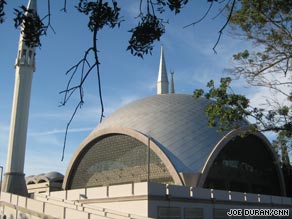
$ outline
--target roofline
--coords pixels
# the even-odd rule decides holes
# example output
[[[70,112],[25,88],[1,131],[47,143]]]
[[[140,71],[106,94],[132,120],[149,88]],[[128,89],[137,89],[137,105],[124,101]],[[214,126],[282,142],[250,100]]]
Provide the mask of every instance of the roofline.
[[[151,137],[144,134],[135,130],[130,129],[126,128],[104,128],[106,129],[101,129],[97,131],[93,130],[87,138],[81,143],[71,159],[65,174],[63,183],[62,188],[66,190],[69,186],[69,182],[73,171],[75,166],[79,163],[79,159],[81,159],[83,155],[83,151],[89,146],[95,143],[98,139],[103,137],[107,135],[118,134],[123,134],[132,137],[146,145],[150,145],[150,147],[158,157],[162,160],[173,179],[176,185],[184,185],[184,184],[179,174],[170,160],[160,147],[156,140]]]
[[[238,128],[240,129],[233,130],[229,132],[221,138],[221,140],[216,144],[211,152],[208,157],[201,171],[200,177],[198,181],[196,186],[199,187],[203,187],[203,186],[208,175],[210,169],[214,161],[221,151],[227,144],[233,138],[242,135],[242,133],[248,131],[248,129],[246,128]],[[282,195],[286,195],[286,190],[283,173],[282,172],[279,160],[275,152],[272,148],[272,146],[268,139],[260,132],[254,132],[249,135],[253,135],[260,139],[264,144],[266,148],[270,153],[272,157],[275,162],[276,169],[280,182],[279,181]]]

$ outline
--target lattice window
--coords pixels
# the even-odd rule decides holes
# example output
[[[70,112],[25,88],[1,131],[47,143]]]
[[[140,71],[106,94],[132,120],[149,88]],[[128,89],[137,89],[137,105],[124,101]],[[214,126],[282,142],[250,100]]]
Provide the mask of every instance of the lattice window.
[[[104,186],[111,185],[147,181],[148,179],[153,182],[173,184],[174,182],[162,160],[146,145],[136,139],[126,135],[118,134],[113,134],[106,136],[89,146],[85,152],[84,151],[82,157],[74,169],[71,180],[69,184],[69,188],[74,189],[88,187]]]

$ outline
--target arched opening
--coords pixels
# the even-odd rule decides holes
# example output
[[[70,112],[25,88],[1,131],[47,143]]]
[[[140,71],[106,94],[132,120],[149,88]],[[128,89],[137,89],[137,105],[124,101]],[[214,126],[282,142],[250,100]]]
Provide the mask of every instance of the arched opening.
[[[279,174],[276,167],[276,162],[272,153],[261,139],[254,135],[250,135],[244,138],[236,137],[232,140],[228,142],[215,159],[209,171],[203,187],[208,188],[254,193],[273,195],[281,195],[281,183]]]
[[[68,182],[68,189],[73,189],[89,187],[103,186],[127,183],[149,181],[163,183],[174,184],[174,181],[162,160],[146,145],[140,141],[130,136],[122,134],[109,134],[100,137],[87,145],[81,153],[73,167]]]
[[[41,179],[37,182],[39,183],[43,183],[48,182],[46,180],[42,179]]]
[[[28,180],[27,185],[37,184],[33,181],[29,181]]]

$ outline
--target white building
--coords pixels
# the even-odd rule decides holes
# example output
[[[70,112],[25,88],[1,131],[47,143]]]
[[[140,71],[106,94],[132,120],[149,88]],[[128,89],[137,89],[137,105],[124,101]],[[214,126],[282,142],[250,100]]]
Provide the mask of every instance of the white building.
[[[204,108],[211,102],[204,98],[195,99],[190,95],[174,93],[173,79],[171,86],[171,93],[167,93],[169,86],[164,55],[162,48],[157,86],[157,95],[135,101],[119,109],[97,126],[80,145],[71,160],[63,180],[63,184],[59,191],[49,185],[61,184],[62,180],[62,175],[55,173],[27,177],[26,182],[30,198],[7,192],[1,192],[0,203],[0,213],[2,218],[36,218],[97,219],[110,218],[114,219],[155,218],[167,219],[178,218],[192,219],[213,218],[256,218],[260,215],[264,218],[282,218],[274,216],[281,215],[285,218],[291,218],[292,199],[285,196],[285,186],[279,162],[268,140],[260,133],[255,133],[240,137],[248,122],[243,120],[240,129],[220,133],[214,128],[209,128]],[[233,213],[236,217],[228,216],[227,212]]]
[[[34,188],[33,194],[30,198],[2,192],[0,213],[8,218],[91,218],[227,218],[227,212],[231,209],[240,209],[235,212],[244,216],[238,218],[252,218],[248,214],[264,213],[273,215],[290,213],[292,206],[292,199],[285,196],[285,187],[281,170],[277,157],[267,139],[260,133],[256,133],[240,138],[241,129],[223,133],[218,133],[215,128],[209,128],[204,110],[210,100],[202,98],[195,100],[192,96],[183,94],[169,94],[165,93],[135,101],[119,109],[93,130],[89,136],[82,142],[71,160],[63,180],[63,190],[59,191],[37,190],[47,182],[42,175],[27,178],[28,188]],[[248,123],[243,120],[242,128]],[[42,177],[43,181],[36,181]]]

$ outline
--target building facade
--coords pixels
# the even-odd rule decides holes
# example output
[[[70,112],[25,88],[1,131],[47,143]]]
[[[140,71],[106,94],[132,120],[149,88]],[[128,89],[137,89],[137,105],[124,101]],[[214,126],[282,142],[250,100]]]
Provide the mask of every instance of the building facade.
[[[79,146],[69,164],[65,175],[54,172],[27,177],[26,184],[30,197],[10,191],[0,192],[0,214],[2,218],[30,218],[99,219],[109,218],[114,219],[144,219],[148,218],[171,219],[191,219],[260,218],[291,218],[292,199],[287,197],[283,176],[278,158],[269,142],[261,132],[244,134],[249,124],[246,120],[239,122],[240,128],[226,132],[218,132],[216,128],[209,128],[205,110],[210,101],[204,98],[194,99],[191,95],[181,94],[175,94],[174,84],[172,76],[170,93],[163,48],[162,47],[157,84],[157,95],[144,98],[133,102],[119,109],[106,119],[89,134]]]

